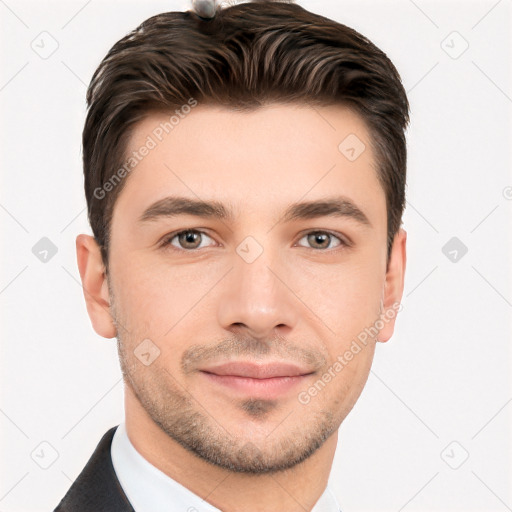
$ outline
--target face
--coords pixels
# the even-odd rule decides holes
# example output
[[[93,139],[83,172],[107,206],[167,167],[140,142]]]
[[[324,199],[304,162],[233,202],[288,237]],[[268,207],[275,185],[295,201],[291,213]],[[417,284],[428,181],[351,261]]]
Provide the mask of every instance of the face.
[[[343,106],[313,107],[274,104],[245,114],[211,106],[197,105],[158,141],[156,128],[170,118],[156,113],[139,123],[129,143],[128,154],[148,144],[148,135],[156,143],[132,170],[116,202],[112,219],[108,285],[110,309],[88,309],[97,331],[108,338],[110,321],[117,336],[121,366],[135,410],[143,411],[168,436],[208,462],[239,472],[260,473],[290,468],[315,452],[338,428],[358,398],[368,377],[377,338],[383,342],[392,335],[394,316],[387,314],[400,301],[405,260],[405,234],[402,230],[395,239],[390,266],[386,267],[386,201],[378,178],[367,129],[360,117]]]

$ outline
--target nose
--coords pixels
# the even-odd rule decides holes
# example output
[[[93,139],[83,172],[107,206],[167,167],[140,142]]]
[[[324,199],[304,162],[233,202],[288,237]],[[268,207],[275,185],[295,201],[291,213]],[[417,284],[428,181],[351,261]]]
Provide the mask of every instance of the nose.
[[[234,267],[228,275],[218,305],[218,320],[223,328],[232,332],[239,332],[241,328],[248,335],[258,339],[272,338],[277,334],[286,334],[294,328],[298,322],[300,302],[292,290],[292,283],[287,282],[288,273],[285,265],[267,251],[264,251],[256,260],[250,263],[235,255]]]

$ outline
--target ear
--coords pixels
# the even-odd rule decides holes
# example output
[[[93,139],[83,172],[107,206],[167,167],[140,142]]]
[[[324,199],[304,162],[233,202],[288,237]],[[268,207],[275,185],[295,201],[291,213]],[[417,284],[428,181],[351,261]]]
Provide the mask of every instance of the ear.
[[[406,242],[407,234],[405,230],[400,228],[394,239],[386,273],[385,283],[383,293],[383,310],[381,316],[385,325],[378,333],[377,340],[381,342],[385,342],[389,340],[393,333],[397,314],[401,307],[400,302],[403,294],[405,270],[406,266]]]
[[[97,334],[105,338],[112,338],[116,336],[116,329],[110,311],[110,301],[107,278],[101,255],[100,248],[93,236],[81,234],[76,237],[76,243],[77,261],[88,313],[93,327]]]

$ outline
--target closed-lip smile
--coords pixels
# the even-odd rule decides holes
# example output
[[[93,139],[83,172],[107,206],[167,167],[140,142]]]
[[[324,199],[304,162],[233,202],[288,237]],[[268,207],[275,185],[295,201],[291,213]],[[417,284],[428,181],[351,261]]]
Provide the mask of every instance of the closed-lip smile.
[[[312,370],[302,368],[292,363],[281,362],[277,362],[258,364],[251,362],[228,362],[203,369],[201,371],[221,376],[229,376],[246,377],[256,379],[265,379],[279,377],[293,377],[311,374]]]
[[[287,362],[273,362],[261,363],[232,361],[200,369],[200,374],[205,376],[211,383],[220,386],[224,392],[234,393],[246,397],[265,399],[277,399],[304,382],[315,371]]]

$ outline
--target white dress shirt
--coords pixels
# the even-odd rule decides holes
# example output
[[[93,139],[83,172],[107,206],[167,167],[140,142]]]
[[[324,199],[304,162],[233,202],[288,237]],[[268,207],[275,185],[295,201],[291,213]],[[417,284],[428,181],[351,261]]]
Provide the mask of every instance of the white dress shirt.
[[[129,439],[124,422],[119,425],[114,434],[111,447],[111,457],[115,472],[123,490],[135,511],[136,512],[221,512],[220,510],[208,503],[188,489],[171,478],[147,461],[135,448]],[[335,496],[327,486],[325,490],[313,508],[311,512],[341,512]]]

